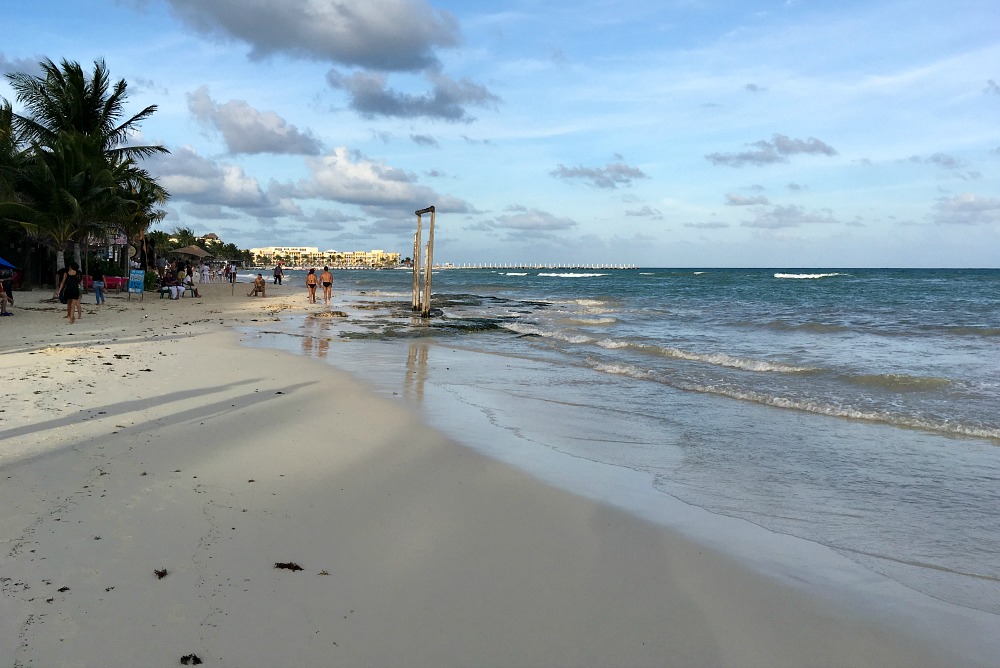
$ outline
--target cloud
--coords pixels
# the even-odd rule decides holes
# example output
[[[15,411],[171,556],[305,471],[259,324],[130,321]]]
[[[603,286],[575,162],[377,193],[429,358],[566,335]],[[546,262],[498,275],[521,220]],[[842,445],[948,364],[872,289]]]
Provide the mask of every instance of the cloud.
[[[251,57],[257,59],[274,54],[287,54],[314,60],[385,71],[414,71],[440,66],[434,49],[457,46],[461,42],[457,20],[448,12],[434,9],[425,0],[380,0],[376,2],[337,2],[322,0],[167,0],[182,21],[202,33],[247,43],[251,48]]]
[[[729,224],[722,222],[706,222],[702,223],[684,223],[682,227],[697,229],[724,229],[729,227]]]
[[[983,91],[985,94],[989,94],[1000,95],[1000,85],[997,84],[995,80],[991,79],[987,81],[986,86]]]
[[[955,224],[964,225],[987,224],[1000,224],[1000,198],[982,197],[969,193],[963,193],[953,197],[940,199],[934,208],[936,212],[934,222],[948,225]]]
[[[19,58],[9,59],[0,51],[0,74],[17,73],[23,73],[32,76],[39,76],[43,74],[40,64],[46,57],[42,55],[31,58]]]
[[[465,202],[456,198],[438,194],[430,188],[418,184],[413,173],[370,160],[358,153],[349,151],[346,147],[338,147],[332,152],[320,157],[307,158],[306,163],[312,174],[311,180],[297,182],[291,193],[298,197],[314,198],[364,206],[384,207],[396,214],[401,210],[408,213],[433,204],[441,212],[467,212],[472,208]]]
[[[247,175],[239,165],[216,162],[200,156],[192,147],[184,146],[174,150],[169,154],[151,156],[144,160],[143,166],[156,175],[161,184],[171,193],[172,201],[182,202],[199,207],[191,210],[201,212],[201,217],[225,217],[220,215],[212,216],[204,212],[215,211],[217,207],[227,207],[239,210],[259,218],[270,218],[296,214],[301,211],[292,200],[282,197],[271,188],[266,193],[256,179]]]
[[[662,211],[648,206],[644,206],[638,209],[626,210],[626,216],[635,217],[650,217],[656,219],[663,219]]]
[[[747,164],[751,164],[759,166],[777,163],[785,163],[789,161],[788,156],[799,154],[824,155],[830,156],[838,154],[835,149],[818,139],[811,137],[805,140],[792,138],[779,134],[775,134],[770,141],[762,140],[748,144],[753,150],[731,153],[712,153],[705,156],[712,164],[736,167],[741,167]]]
[[[208,220],[236,220],[240,218],[240,215],[225,208],[219,205],[211,204],[187,204],[182,209],[184,215],[194,218]],[[169,222],[170,218],[168,215],[167,219]]]
[[[808,213],[802,207],[779,205],[768,210],[760,211],[753,220],[744,221],[740,224],[745,227],[769,229],[775,229],[797,227],[804,225],[836,223],[840,222],[831,216],[829,211],[824,211],[820,213]]]
[[[409,137],[416,145],[435,147],[435,148],[439,147],[438,141],[434,138],[428,135],[413,134]]]
[[[550,213],[535,209],[528,209],[524,207],[515,206],[508,208],[508,213],[491,220],[485,221],[473,227],[474,229],[500,231],[508,232],[512,236],[519,238],[529,237],[542,238],[553,236],[552,233],[569,230],[576,228],[578,223],[569,218],[559,218]]]
[[[156,174],[160,182],[171,194],[173,198],[200,204],[209,204],[242,207],[261,205],[266,201],[266,197],[257,180],[246,175],[238,165],[221,164],[201,156],[191,147],[185,146],[172,150],[171,154],[151,156],[144,161],[144,166],[152,173]]]
[[[766,92],[767,88],[759,86],[758,84],[753,83],[749,83],[744,87],[746,91],[753,93],[762,92]]]
[[[350,216],[339,211],[327,209],[316,209],[310,213],[301,215],[296,217],[296,221],[303,222],[310,229],[325,231],[340,231],[346,228],[343,223],[359,220],[358,216]]]
[[[908,161],[920,164],[931,164],[946,169],[958,169],[964,166],[965,162],[959,158],[938,152],[926,158],[914,155],[910,157]]]
[[[188,108],[198,120],[220,131],[230,153],[255,154],[259,153],[317,155],[321,149],[320,142],[308,132],[302,132],[275,113],[258,111],[242,100],[232,100],[220,106],[210,97],[207,86],[202,86],[187,95]]]
[[[568,168],[561,164],[550,173],[554,177],[567,180],[578,179],[594,187],[615,189],[618,185],[630,186],[635,179],[648,178],[646,174],[637,168],[629,166],[621,162],[611,163],[602,168],[594,168],[578,167]]]
[[[467,114],[465,106],[493,107],[502,100],[486,88],[467,79],[455,80],[443,74],[431,72],[427,76],[432,85],[432,91],[422,94],[414,94],[397,91],[388,87],[386,77],[381,73],[362,72],[346,75],[332,69],[326,76],[330,87],[346,90],[350,97],[349,107],[368,119],[379,116],[411,118],[418,117],[427,117],[459,122],[470,122],[475,119]]]
[[[748,197],[735,194],[725,194],[725,205],[730,206],[742,206],[765,205],[769,204],[768,198],[763,196],[754,196]]]

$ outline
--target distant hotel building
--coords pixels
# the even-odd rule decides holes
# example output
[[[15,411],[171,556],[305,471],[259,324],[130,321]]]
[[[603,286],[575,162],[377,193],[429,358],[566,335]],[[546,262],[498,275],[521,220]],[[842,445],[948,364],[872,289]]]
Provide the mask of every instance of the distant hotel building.
[[[257,266],[269,266],[280,262],[284,265],[294,267],[303,267],[328,266],[336,268],[352,268],[370,267],[385,268],[398,266],[401,260],[400,253],[388,253],[383,250],[359,251],[343,251],[329,250],[320,252],[317,247],[268,247],[249,249]]]

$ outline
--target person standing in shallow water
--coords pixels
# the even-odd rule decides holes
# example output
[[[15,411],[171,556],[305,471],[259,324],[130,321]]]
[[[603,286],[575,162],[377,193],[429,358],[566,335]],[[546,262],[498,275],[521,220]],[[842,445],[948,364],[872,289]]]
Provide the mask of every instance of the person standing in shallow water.
[[[75,323],[77,310],[82,311],[80,304],[80,279],[81,277],[78,266],[75,262],[71,262],[62,278],[59,289],[67,300],[67,316],[70,324]]]
[[[320,281],[323,287],[323,299],[325,304],[330,304],[332,297],[332,291],[333,277],[327,266],[324,265],[323,272],[320,276]]]
[[[276,265],[273,271],[273,283],[276,285],[282,285],[283,271],[280,261]]]
[[[311,267],[306,277],[306,282],[308,293],[310,303],[316,303],[316,289],[318,281],[314,268]]]

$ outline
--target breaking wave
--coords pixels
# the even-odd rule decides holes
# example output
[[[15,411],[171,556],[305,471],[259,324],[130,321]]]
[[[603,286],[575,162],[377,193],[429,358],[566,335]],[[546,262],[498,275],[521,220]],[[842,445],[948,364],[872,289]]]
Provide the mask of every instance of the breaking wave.
[[[775,273],[773,278],[784,279],[820,279],[841,276],[847,276],[850,274],[838,273],[816,273],[808,274],[786,273]]]

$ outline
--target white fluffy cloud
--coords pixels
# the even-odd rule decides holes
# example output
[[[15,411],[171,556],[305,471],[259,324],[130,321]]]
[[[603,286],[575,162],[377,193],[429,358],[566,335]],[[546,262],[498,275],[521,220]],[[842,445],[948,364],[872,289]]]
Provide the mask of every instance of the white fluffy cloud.
[[[467,204],[454,198],[440,195],[428,187],[418,184],[414,174],[369,159],[344,147],[339,147],[324,156],[306,159],[307,165],[312,173],[312,179],[301,181],[294,188],[295,196],[337,201],[350,204],[406,210],[422,208],[433,204],[442,210],[463,211],[469,208]]]
[[[935,207],[935,222],[942,224],[956,224],[967,225],[1000,223],[1000,198],[983,197],[970,193],[963,193],[956,196],[939,200]]]
[[[196,206],[196,210],[204,212],[215,210],[222,212],[222,207],[235,209],[259,218],[269,218],[300,213],[298,207],[292,200],[274,196],[262,188],[256,178],[247,175],[241,166],[233,164],[216,162],[199,155],[193,148],[185,146],[175,150],[170,154],[148,158],[143,165],[157,175],[158,180],[171,193],[172,201]]]
[[[187,95],[188,108],[198,120],[220,131],[230,153],[252,154],[259,153],[317,155],[320,151],[320,142],[308,132],[302,132],[272,111],[261,112],[241,100],[235,100],[219,105],[210,97],[207,86],[202,86]]]
[[[456,46],[460,41],[458,23],[450,13],[432,8],[425,0],[381,0],[377,2],[317,0],[168,0],[181,20],[201,32],[247,43],[251,48],[251,55],[258,58],[277,53],[283,53],[317,60],[378,70],[413,71],[438,66],[435,48]]]

